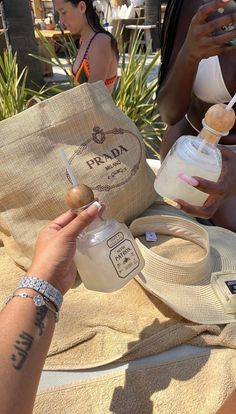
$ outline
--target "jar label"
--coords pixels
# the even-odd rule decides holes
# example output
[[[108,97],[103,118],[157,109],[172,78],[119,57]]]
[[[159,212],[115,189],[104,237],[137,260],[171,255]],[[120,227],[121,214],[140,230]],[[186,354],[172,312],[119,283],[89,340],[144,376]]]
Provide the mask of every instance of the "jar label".
[[[111,248],[118,244],[119,243],[124,239],[124,234],[120,232],[117,233],[109,239],[107,240],[107,244],[109,248]]]
[[[138,268],[140,264],[140,259],[131,240],[126,239],[118,245],[110,250],[109,257],[119,278],[126,278]]]

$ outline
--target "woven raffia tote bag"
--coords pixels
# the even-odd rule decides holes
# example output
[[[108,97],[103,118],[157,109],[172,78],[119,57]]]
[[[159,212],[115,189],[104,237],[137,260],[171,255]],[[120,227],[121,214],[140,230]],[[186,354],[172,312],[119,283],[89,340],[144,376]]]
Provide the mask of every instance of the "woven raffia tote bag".
[[[65,194],[71,184],[60,155],[60,147],[64,149],[78,182],[86,184],[92,188],[96,197],[106,204],[106,216],[128,223],[141,214],[156,199],[153,187],[154,175],[146,163],[145,150],[142,138],[134,123],[118,109],[102,81],[92,84],[84,84],[39,103],[19,114],[0,123],[1,138],[0,145],[0,177],[1,181],[0,204],[0,229],[4,235],[11,236],[17,245],[18,256],[31,258],[34,245],[38,231],[47,221],[66,211]],[[11,255],[13,255],[11,242]]]

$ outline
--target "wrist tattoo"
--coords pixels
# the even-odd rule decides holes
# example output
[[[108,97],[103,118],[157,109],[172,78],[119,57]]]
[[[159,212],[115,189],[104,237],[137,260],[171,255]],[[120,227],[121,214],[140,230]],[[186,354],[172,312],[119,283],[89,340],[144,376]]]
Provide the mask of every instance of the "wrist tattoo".
[[[17,370],[20,370],[23,366],[27,357],[28,357],[29,350],[31,349],[34,339],[30,334],[24,331],[22,331],[15,343],[14,347],[16,351],[15,352],[15,353],[11,355],[12,366]]]
[[[44,320],[47,314],[48,310],[46,306],[42,306],[38,308],[37,309],[35,323],[34,323],[39,329],[39,336],[42,336],[43,332],[45,328],[45,325]]]
[[[28,333],[24,331],[23,330],[17,339],[14,346],[15,351],[14,352],[11,356],[12,365],[16,370],[20,370],[24,365],[34,341],[34,337]],[[44,320],[47,314],[48,310],[46,306],[42,306],[37,309],[34,325],[39,329],[39,336],[42,336],[45,328],[45,325]]]

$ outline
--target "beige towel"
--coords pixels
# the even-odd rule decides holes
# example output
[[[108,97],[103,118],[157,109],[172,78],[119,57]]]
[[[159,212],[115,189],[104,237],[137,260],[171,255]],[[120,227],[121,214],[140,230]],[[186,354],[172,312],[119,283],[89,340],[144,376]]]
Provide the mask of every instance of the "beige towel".
[[[0,247],[0,304],[4,304],[3,303],[6,298],[6,296],[14,291],[17,283],[22,276],[23,276],[25,272],[21,268],[17,267],[11,258],[7,255],[5,251],[5,247]]]
[[[116,360],[128,361],[147,356],[156,354],[172,348],[177,345],[187,343],[201,346],[218,345],[232,348],[236,348],[236,332],[234,324],[221,327],[214,325],[198,325],[182,320],[158,300],[147,294],[136,282],[132,281],[123,290],[111,295],[105,295],[88,292],[82,287],[78,292],[74,291],[65,301],[60,322],[57,326],[51,347],[45,365],[45,369],[75,369],[88,368],[100,366]]]
[[[94,292],[90,292],[82,286],[66,295],[61,315],[61,319],[56,328],[51,347],[45,365],[45,369],[75,369],[96,367],[122,358],[129,360],[161,352],[177,345],[186,343],[203,334],[207,334],[207,345],[217,341],[216,337],[220,338],[221,330],[217,325],[196,325],[183,320],[158,300],[143,290],[135,281],[132,281],[121,290],[111,294],[105,294]],[[203,338],[202,343],[206,344]]]
[[[226,326],[225,328],[214,325],[197,325],[186,321],[172,311],[158,299],[148,293],[135,281],[131,282],[120,290],[111,294],[105,294],[86,290],[82,284],[78,287],[69,291],[65,296],[64,303],[60,315],[60,320],[57,326],[45,365],[45,369],[75,369],[95,367],[117,360],[121,358],[126,361],[159,353],[180,344],[193,343],[201,346],[210,345],[219,345],[236,348],[236,332],[234,324]],[[23,273],[5,253],[5,247],[0,247],[0,299],[2,303],[8,294],[12,292]]]
[[[200,355],[192,356],[172,362],[163,362],[157,365],[129,369],[93,379],[86,380],[40,392],[36,399],[34,414],[83,414],[105,414],[109,413],[124,414],[214,414],[226,398],[236,386],[236,350],[214,350],[204,352]]]

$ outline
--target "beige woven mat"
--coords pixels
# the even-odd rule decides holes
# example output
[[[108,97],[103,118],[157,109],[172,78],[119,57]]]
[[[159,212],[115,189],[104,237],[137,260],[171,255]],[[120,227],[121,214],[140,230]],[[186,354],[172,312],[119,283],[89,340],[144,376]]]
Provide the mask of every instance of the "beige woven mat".
[[[214,414],[236,385],[236,350],[221,350],[205,351],[202,355],[193,356],[173,362],[166,362],[156,365],[118,372],[105,376],[78,382],[44,391],[39,393],[36,399],[34,414],[81,414],[105,414],[109,413],[124,414]]]

